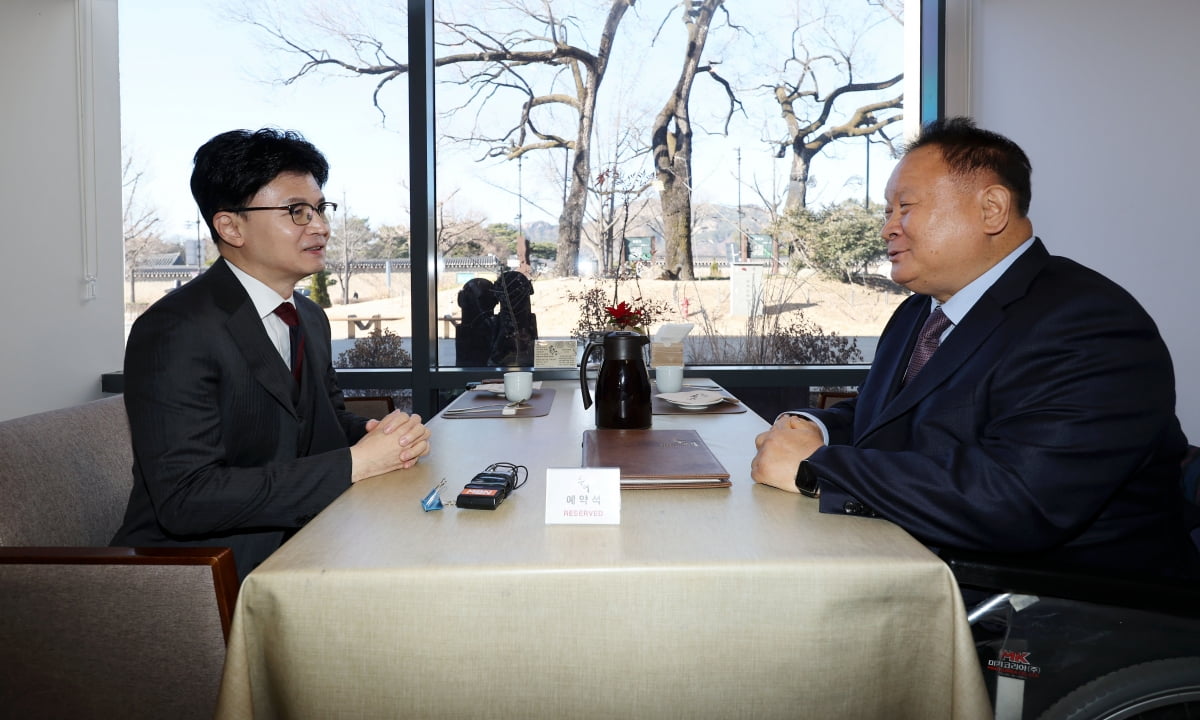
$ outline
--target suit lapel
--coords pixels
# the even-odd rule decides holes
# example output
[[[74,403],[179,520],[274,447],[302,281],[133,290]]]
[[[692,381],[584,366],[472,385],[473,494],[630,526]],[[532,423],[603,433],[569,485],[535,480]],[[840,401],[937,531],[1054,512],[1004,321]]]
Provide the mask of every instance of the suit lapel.
[[[302,387],[314,385],[330,359],[321,349],[328,346],[328,342],[321,331],[323,322],[327,328],[327,321],[323,310],[297,293],[293,298],[297,311],[301,331],[305,338]]]
[[[900,390],[900,383],[919,332],[929,315],[929,295],[914,295],[897,310],[894,317],[883,331],[871,365],[872,384],[877,379],[879,392],[874,392],[877,401],[871,406],[871,418],[880,415]]]
[[[929,302],[919,303],[920,310],[896,328],[899,337],[908,339],[899,360],[891,362],[886,386],[891,392],[876,394],[891,399],[875,406],[869,424],[860,437],[864,437],[910,410],[971,360],[984,342],[1005,320],[1007,306],[1026,294],[1033,279],[1044,267],[1049,255],[1041,241],[1037,241],[985,292],[933,355],[917,377],[901,389],[899,385],[917,334],[929,311]],[[884,356],[895,357],[894,350]]]
[[[972,359],[979,347],[1004,319],[1002,308],[985,294],[954,329],[920,372],[909,384],[901,388],[874,425],[883,424],[906,412],[942,385],[944,381]],[[897,364],[902,367],[907,364],[907,355],[904,362]]]
[[[229,315],[226,325],[233,340],[246,361],[248,371],[265,390],[293,415],[297,414],[293,395],[295,383],[266,332],[254,306],[241,284],[225,264],[224,259],[219,259],[208,272],[213,274],[216,301]]]
[[[297,407],[306,409],[300,415],[302,420],[298,445],[305,454],[311,448],[317,412],[315,408],[316,394],[323,383],[318,382],[322,366],[321,361],[314,356],[320,355],[318,342],[313,341],[321,336],[315,332],[313,318],[308,316],[301,296],[294,296],[293,300],[297,306],[301,332],[305,335],[304,353],[298,396]]]
[[[875,387],[875,391],[860,395],[856,408],[856,414],[865,413],[866,423],[856,422],[857,426],[869,433],[882,421],[900,390],[900,383],[919,330],[929,312],[929,298],[925,296],[911,296],[898,310],[881,335],[868,380]]]
[[[344,431],[337,423],[332,404],[329,399],[330,388],[326,382],[332,361],[332,351],[329,324],[325,311],[309,299],[297,294],[293,298],[297,308],[302,330],[306,335],[304,367],[300,393],[299,407],[303,408],[298,445],[307,452],[319,446],[324,449],[331,431],[344,438]]]

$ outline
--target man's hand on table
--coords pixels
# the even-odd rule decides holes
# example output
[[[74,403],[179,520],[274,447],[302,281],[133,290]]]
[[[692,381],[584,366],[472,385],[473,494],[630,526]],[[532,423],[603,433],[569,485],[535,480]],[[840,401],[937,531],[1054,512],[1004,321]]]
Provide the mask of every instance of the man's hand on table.
[[[751,477],[755,482],[775,487],[790,492],[799,493],[796,484],[796,476],[800,463],[807,458],[816,450],[824,445],[822,434],[818,425],[802,417],[791,415],[781,415],[769,430],[758,435],[755,441],[757,452],[751,464]]]
[[[367,433],[351,448],[352,466],[352,482],[395,470],[411,468],[430,451],[430,432],[419,415],[410,415],[397,410],[380,420],[369,420],[366,425]]]

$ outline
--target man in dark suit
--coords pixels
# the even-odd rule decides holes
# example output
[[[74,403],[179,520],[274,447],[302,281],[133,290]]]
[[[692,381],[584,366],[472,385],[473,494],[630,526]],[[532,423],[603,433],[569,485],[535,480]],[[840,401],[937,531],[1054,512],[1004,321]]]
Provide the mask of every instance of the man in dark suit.
[[[355,481],[411,466],[429,451],[429,433],[418,416],[396,412],[377,422],[347,412],[331,366],[330,327],[322,309],[293,289],[298,281],[324,268],[329,229],[327,213],[337,209],[321,193],[329,170],[322,153],[296,133],[267,130],[233,131],[216,136],[197,151],[190,185],[221,256],[205,273],[152,305],[134,324],[127,343],[124,372],[125,400],[133,440],[135,480],[124,522],[112,541],[116,545],[231,546],[241,578]]]
[[[1049,255],[1027,216],[1031,195],[1030,162],[1018,145],[961,118],[934,122],[912,143],[887,184],[885,238],[893,279],[916,294],[901,304],[883,331],[872,367],[857,397],[828,409],[783,414],[759,439],[751,476],[758,482],[819,497],[820,511],[888,518],[931,547],[1021,553],[1069,566],[1179,574],[1193,573],[1198,560],[1180,522],[1180,462],[1187,445],[1174,412],[1174,377],[1171,359],[1153,321],[1127,292],[1101,275],[1067,259]],[[926,321],[949,320],[928,333],[928,349],[914,352]],[[918,356],[934,351],[922,369]]]

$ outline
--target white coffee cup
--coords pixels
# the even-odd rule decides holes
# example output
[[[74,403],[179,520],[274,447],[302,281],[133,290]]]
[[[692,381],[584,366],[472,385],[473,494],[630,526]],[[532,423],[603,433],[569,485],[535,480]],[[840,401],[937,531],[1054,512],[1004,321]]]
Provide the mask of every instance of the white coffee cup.
[[[683,366],[660,366],[655,368],[655,372],[656,384],[659,392],[666,393],[678,392],[682,389],[683,375]]]
[[[505,373],[503,377],[504,382],[505,396],[508,401],[513,402],[522,402],[531,398],[532,394],[533,373],[528,371],[515,371]]]

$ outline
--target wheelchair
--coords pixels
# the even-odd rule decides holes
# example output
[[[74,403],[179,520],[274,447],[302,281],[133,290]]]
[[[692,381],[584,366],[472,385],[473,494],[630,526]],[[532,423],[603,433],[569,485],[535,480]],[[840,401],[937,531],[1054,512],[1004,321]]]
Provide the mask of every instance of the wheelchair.
[[[978,598],[968,615],[997,720],[1200,720],[1200,585],[1159,579],[1093,574],[1032,565],[1026,560],[957,552],[943,555],[968,600]]]

